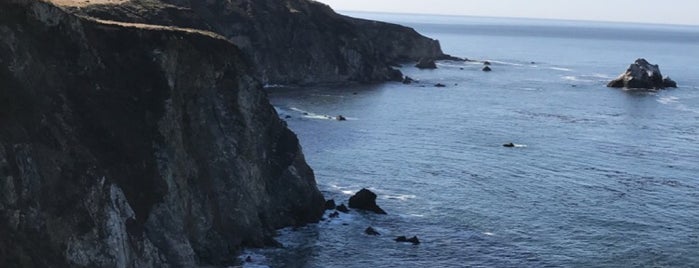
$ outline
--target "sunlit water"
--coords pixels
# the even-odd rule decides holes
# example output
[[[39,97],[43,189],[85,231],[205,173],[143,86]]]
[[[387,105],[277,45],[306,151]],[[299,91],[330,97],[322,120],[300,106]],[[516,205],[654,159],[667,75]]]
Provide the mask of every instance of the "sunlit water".
[[[350,88],[270,89],[271,101],[300,138],[308,161],[315,170],[319,186],[326,196],[345,203],[351,194],[366,186],[379,195],[378,203],[390,214],[385,216],[356,212],[296,230],[282,230],[279,239],[285,248],[247,251],[254,261],[246,266],[299,267],[576,267],[699,267],[699,43],[699,29],[693,27],[399,15],[355,13],[359,16],[408,24],[427,36],[439,39],[446,53],[493,62],[491,74],[482,72],[480,63],[439,62],[437,71],[420,71],[406,64],[401,71],[421,82],[410,85],[395,83]],[[630,92],[606,88],[605,83],[621,73],[639,56],[661,65],[661,70],[679,83],[681,88],[657,92]],[[397,235],[418,236],[423,243],[416,246],[392,241]],[[374,238],[362,233],[367,226],[374,226],[382,235]],[[339,122],[325,116],[345,115],[349,121]],[[515,149],[501,146],[510,141],[524,146]],[[446,84],[446,88],[433,88],[436,83]]]

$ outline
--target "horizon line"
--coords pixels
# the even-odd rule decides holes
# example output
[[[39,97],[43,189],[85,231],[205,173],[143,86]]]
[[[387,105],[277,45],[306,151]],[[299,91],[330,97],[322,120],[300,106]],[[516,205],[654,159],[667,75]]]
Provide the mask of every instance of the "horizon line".
[[[345,12],[362,13],[392,14],[399,15],[420,15],[433,16],[456,17],[484,18],[497,19],[518,19],[531,20],[554,21],[583,22],[606,23],[633,24],[651,26],[668,26],[691,27],[696,27],[699,31],[699,23],[695,24],[663,23],[665,22],[641,22],[635,21],[613,20],[576,19],[562,18],[546,18],[528,17],[492,16],[473,15],[461,14],[444,14],[428,13],[406,12],[384,11],[353,10],[339,10],[332,9],[339,13]]]

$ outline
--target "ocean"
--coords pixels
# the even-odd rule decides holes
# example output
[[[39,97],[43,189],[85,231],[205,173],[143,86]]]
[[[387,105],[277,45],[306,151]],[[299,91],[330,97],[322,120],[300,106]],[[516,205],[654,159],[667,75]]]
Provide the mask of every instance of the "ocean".
[[[326,197],[346,204],[350,195],[365,187],[378,194],[377,202],[389,215],[377,215],[356,211],[301,228],[280,230],[281,249],[248,249],[243,255],[253,258],[245,267],[699,267],[699,27],[593,22],[367,13],[346,13],[353,16],[404,24],[440,42],[446,54],[491,62],[492,73],[481,72],[481,62],[440,61],[436,70],[419,70],[406,63],[400,71],[421,82],[408,85],[394,83],[334,88],[269,88],[271,102],[299,137],[308,161],[315,171],[319,187]],[[638,58],[645,58],[678,83],[680,88],[653,92],[635,92],[606,88],[606,83],[620,74]],[[423,242],[418,245],[393,242],[396,236],[415,236]],[[370,225],[382,235],[374,237],[362,233]],[[347,122],[328,119],[337,115],[347,116]],[[510,142],[520,145],[514,149],[501,146]],[[445,84],[444,88],[433,87],[437,83]]]

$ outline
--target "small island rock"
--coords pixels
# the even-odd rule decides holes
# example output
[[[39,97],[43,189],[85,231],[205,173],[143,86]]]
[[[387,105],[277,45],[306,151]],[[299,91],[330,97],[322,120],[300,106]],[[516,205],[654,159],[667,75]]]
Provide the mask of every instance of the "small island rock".
[[[420,243],[420,242],[416,235],[411,238],[408,238],[404,236],[400,236],[395,239],[396,242],[411,243],[415,245],[421,244]]]
[[[435,61],[435,59],[431,58],[421,58],[417,64],[414,66],[420,69],[436,69],[437,67]]]
[[[384,210],[379,207],[375,202],[377,197],[374,193],[366,189],[362,189],[354,195],[349,199],[349,207],[352,208],[370,211],[374,212],[378,214],[388,214]]]
[[[493,71],[492,70],[489,66],[485,66],[482,70],[482,71],[487,72]]]
[[[374,229],[375,228],[369,227],[368,228],[364,230],[365,234],[373,236],[378,236],[381,234]]]
[[[343,204],[342,204],[336,207],[337,212],[338,211],[345,213],[349,213],[349,209]]]
[[[614,80],[609,82],[607,86],[613,88],[644,89],[662,89],[671,87],[676,89],[677,83],[668,77],[663,78],[658,65],[654,65],[642,58],[640,58],[630,65],[627,71]]]
[[[330,199],[325,202],[325,210],[332,210],[336,208],[336,204],[334,200],[335,199]]]

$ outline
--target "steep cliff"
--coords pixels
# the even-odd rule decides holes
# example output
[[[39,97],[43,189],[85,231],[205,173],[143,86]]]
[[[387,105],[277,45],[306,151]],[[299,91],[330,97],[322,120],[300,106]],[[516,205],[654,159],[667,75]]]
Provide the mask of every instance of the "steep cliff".
[[[75,12],[109,20],[170,25],[213,31],[226,37],[240,47],[251,61],[255,63],[257,75],[265,84],[299,84],[364,82],[398,80],[402,78],[400,72],[390,66],[404,61],[416,61],[422,58],[445,58],[449,56],[442,53],[439,42],[422,36],[413,29],[393,24],[352,18],[337,14],[327,5],[308,0],[214,0],[210,1],[178,0],[133,0],[120,5],[94,5],[71,9]]]
[[[130,24],[79,17],[45,2],[24,0],[0,1],[0,267],[183,267],[230,264],[240,246],[260,246],[270,243],[275,228],[317,221],[322,213],[323,199],[316,186],[312,170],[306,164],[296,137],[278,117],[235,46],[219,35],[198,30],[142,24]]]

